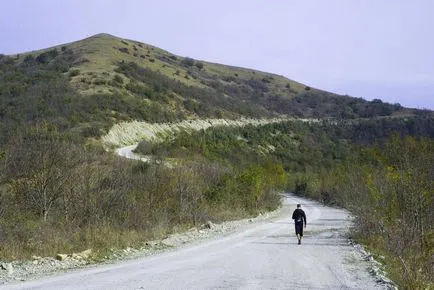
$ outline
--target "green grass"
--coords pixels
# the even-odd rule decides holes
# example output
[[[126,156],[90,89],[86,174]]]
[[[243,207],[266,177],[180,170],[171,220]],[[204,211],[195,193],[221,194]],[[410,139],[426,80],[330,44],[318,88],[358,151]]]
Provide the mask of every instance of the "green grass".
[[[87,74],[92,73],[96,74],[100,78],[110,82],[115,73],[114,71],[117,67],[116,63],[121,61],[130,62],[134,62],[141,66],[157,71],[173,80],[178,81],[188,86],[205,87],[201,82],[202,78],[185,77],[188,71],[186,67],[180,64],[183,57],[172,54],[166,51],[150,45],[120,38],[107,34],[98,34],[82,40],[45,49],[22,54],[19,56],[22,61],[26,55],[32,55],[35,57],[41,53],[46,52],[54,48],[60,51],[64,46],[80,58],[90,60],[73,67],[79,70],[79,74],[71,78],[71,83],[81,91],[87,95],[101,90],[100,85],[91,84],[84,88],[80,83],[83,78],[90,81]],[[231,76],[244,80],[254,79],[261,80],[265,78],[270,78],[270,91],[280,94],[288,94],[287,84],[289,84],[293,95],[304,90],[305,85],[288,79],[282,76],[249,69],[201,61],[204,65],[203,69],[198,73],[206,73],[212,75],[216,75],[218,79]],[[163,62],[159,58],[165,57],[168,58],[175,56],[177,60],[171,60],[172,63]],[[130,53],[123,53],[118,48],[127,48]],[[194,65],[191,70],[198,70]],[[101,76],[104,72],[108,76]],[[102,91],[109,93],[106,89]]]
[[[182,66],[176,67],[166,64],[157,58],[159,57],[172,55],[162,50],[143,43],[141,48],[137,42],[121,39],[105,34],[99,34],[83,40],[72,43],[66,47],[90,60],[90,62],[86,62],[77,67],[84,73],[89,72],[101,73],[106,72],[113,73],[115,68],[117,67],[116,63],[121,61],[130,62],[134,62],[141,66],[150,68],[170,77],[180,81],[188,85],[192,85],[201,86],[200,82],[192,79],[188,80],[182,77],[186,71]],[[128,48],[129,54],[119,51],[119,48]],[[173,75],[177,70],[181,70],[180,76]],[[138,56],[133,56],[135,52]],[[140,57],[143,54],[145,58]],[[136,47],[137,51],[132,47]],[[150,61],[152,59],[155,61]]]

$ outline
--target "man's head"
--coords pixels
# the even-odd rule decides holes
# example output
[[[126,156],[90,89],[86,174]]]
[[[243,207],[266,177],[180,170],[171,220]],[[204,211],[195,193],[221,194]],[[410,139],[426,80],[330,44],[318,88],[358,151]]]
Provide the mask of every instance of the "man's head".
[[[297,208],[300,208],[301,206],[301,204],[297,204]]]

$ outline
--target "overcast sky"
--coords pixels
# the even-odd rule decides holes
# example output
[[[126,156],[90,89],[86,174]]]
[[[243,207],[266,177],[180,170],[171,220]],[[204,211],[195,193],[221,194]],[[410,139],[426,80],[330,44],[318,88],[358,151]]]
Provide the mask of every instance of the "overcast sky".
[[[314,87],[352,96],[369,99],[378,98],[391,103],[397,102],[405,106],[434,109],[434,1],[428,0],[267,0],[179,0],[6,0],[1,2],[0,33],[0,53],[11,54],[44,48],[81,39],[102,32],[154,45],[179,55],[214,62],[251,68],[279,74]]]

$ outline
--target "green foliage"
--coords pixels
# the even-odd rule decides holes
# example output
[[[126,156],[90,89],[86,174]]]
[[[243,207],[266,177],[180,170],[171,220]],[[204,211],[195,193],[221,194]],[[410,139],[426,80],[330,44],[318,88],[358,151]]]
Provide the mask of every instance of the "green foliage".
[[[40,54],[36,57],[36,61],[42,64],[46,64],[50,62],[52,60],[57,57],[59,53],[58,53],[57,49],[54,49]]]
[[[434,228],[432,209],[434,205],[434,183],[432,179],[434,164],[434,143],[432,138],[422,138],[418,139],[409,136],[402,138],[398,135],[392,135],[386,142],[382,142],[368,148],[353,151],[353,157],[335,164],[327,170],[317,170],[308,172],[303,176],[306,186],[305,195],[331,203],[337,203],[350,209],[356,215],[355,226],[355,236],[374,250],[382,255],[386,255],[391,262],[388,266],[389,272],[397,283],[404,288],[413,289],[424,289],[432,284],[433,271],[430,259],[434,250],[432,239]]]
[[[255,127],[247,126],[240,128],[212,128],[196,132],[183,132],[146,151],[164,158],[186,159],[199,155],[233,169],[230,173],[221,177],[220,182],[207,193],[207,200],[215,206],[225,207],[229,204],[243,204],[245,212],[254,213],[261,210],[267,184],[273,184],[273,178],[278,176],[288,182],[287,186],[299,195],[305,195],[323,202],[348,207],[356,216],[356,236],[369,245],[374,245],[376,249],[399,263],[389,269],[401,286],[420,289],[429,284],[432,271],[428,257],[433,250],[432,236],[434,223],[431,211],[434,204],[432,173],[434,165],[434,151],[432,119],[423,117],[405,119],[384,119],[347,122],[325,121],[314,123],[292,121]],[[279,180],[274,189],[287,183]],[[268,199],[267,205],[274,204]],[[274,169],[265,165],[279,167]]]
[[[123,78],[121,76],[117,75],[115,75],[113,79],[113,81],[119,84],[123,84]]]
[[[338,161],[346,160],[353,149],[351,144],[364,145],[385,140],[393,133],[405,135],[425,136],[433,138],[431,135],[434,131],[432,120],[421,118],[414,118],[400,123],[396,120],[386,119],[380,121],[370,120],[351,123],[346,122],[324,121],[315,123],[298,121],[290,121],[259,126],[247,126],[240,128],[215,128],[193,132],[182,132],[153,148],[152,153],[160,156],[165,155],[175,158],[182,158],[196,154],[200,154],[209,159],[226,164],[238,164],[242,166],[254,162],[263,161],[270,157],[284,166],[285,170],[306,172],[310,168],[332,167]],[[302,182],[295,182],[301,186],[299,190],[304,191]]]
[[[204,65],[203,62],[197,61],[193,64],[200,70],[203,69]]]
[[[118,73],[122,73],[127,77],[133,80],[131,83],[143,84],[141,86],[158,87],[162,88],[160,93],[168,95],[172,93],[194,100],[200,104],[200,109],[192,112],[201,116],[205,116],[210,117],[215,116],[222,110],[231,112],[233,114],[249,116],[254,116],[255,112],[266,115],[266,112],[255,107],[252,107],[240,101],[234,101],[223,97],[222,93],[221,93],[205,88],[187,86],[179,82],[176,82],[160,73],[149,69],[138,66],[136,63],[132,62],[127,63],[121,62],[117,71]],[[138,94],[143,90],[141,89],[137,90],[131,89],[130,90]]]
[[[69,76],[72,77],[76,76],[80,74],[80,71],[78,69],[74,69],[69,72]]]
[[[65,135],[48,125],[30,129],[26,132],[13,137],[8,144],[5,157],[0,160],[2,171],[0,187],[0,200],[2,204],[0,215],[0,225],[3,231],[3,237],[0,241],[0,257],[5,258],[17,258],[35,255],[53,255],[57,252],[74,251],[90,247],[101,250],[110,247],[137,244],[144,239],[170,232],[174,227],[199,224],[209,220],[217,221],[276,208],[280,202],[278,191],[284,186],[285,174],[281,167],[271,163],[252,165],[246,169],[226,168],[202,158],[193,158],[179,163],[173,169],[157,164],[146,165],[122,159],[115,160],[97,151],[85,151],[81,145],[82,141],[73,135]],[[237,178],[231,179],[228,170],[233,171]]]
[[[186,66],[189,67],[194,66],[195,64],[195,63],[194,59],[187,57],[186,57],[182,59],[181,63]]]
[[[120,48],[119,47],[119,51],[126,54],[129,54],[129,52],[128,48],[124,47]]]

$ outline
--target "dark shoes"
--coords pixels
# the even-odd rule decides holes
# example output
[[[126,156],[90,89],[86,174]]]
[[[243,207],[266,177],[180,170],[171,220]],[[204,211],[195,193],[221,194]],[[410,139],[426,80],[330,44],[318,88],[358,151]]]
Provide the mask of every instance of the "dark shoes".
[[[299,246],[301,243],[301,239],[299,239],[298,242]]]

